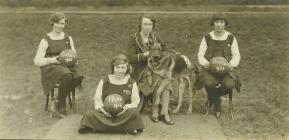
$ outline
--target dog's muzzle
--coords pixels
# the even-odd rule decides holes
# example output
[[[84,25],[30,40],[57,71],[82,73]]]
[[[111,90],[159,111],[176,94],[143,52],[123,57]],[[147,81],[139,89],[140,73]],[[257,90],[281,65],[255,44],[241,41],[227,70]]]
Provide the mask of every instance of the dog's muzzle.
[[[153,61],[157,61],[161,58],[159,56],[152,56]]]

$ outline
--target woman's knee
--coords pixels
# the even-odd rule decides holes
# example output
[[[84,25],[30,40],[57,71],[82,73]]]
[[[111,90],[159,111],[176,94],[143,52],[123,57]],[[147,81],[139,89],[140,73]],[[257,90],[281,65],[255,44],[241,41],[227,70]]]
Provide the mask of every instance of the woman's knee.
[[[84,115],[83,117],[87,119],[93,119],[95,115],[99,114],[101,113],[99,113],[95,110],[88,110]]]
[[[67,73],[69,74],[64,74],[61,78],[61,82],[72,82],[73,77],[71,73]]]
[[[212,88],[216,86],[217,82],[217,81],[213,75],[208,72],[204,73],[204,83],[206,87]]]
[[[223,79],[222,84],[225,89],[233,89],[235,87],[235,83],[233,79],[231,78],[227,77]]]
[[[84,77],[82,76],[78,77],[73,79],[73,83],[77,85],[81,84],[82,80],[83,82]]]
[[[215,80],[211,80],[207,79],[209,80],[205,80],[205,86],[211,88],[216,87],[217,82]]]
[[[130,114],[135,117],[136,116],[140,115],[139,114],[139,113],[136,109],[132,108],[130,109],[129,109],[125,112],[129,114]]]

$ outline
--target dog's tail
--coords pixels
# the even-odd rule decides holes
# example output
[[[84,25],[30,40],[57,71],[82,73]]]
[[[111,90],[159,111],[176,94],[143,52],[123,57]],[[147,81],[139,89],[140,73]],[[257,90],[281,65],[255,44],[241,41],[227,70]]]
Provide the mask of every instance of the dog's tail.
[[[198,90],[199,90],[203,87],[204,83],[203,76],[200,66],[199,68],[196,64],[192,64],[192,68],[191,70],[194,74],[195,82],[193,83],[193,87],[197,89]]]

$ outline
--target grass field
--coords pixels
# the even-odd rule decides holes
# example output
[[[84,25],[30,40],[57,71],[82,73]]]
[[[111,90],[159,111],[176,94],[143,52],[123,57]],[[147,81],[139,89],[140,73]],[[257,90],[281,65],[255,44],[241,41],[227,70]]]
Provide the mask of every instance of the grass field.
[[[235,138],[239,137],[252,138],[265,138],[272,135],[282,137],[289,133],[288,112],[289,99],[288,86],[288,59],[289,45],[288,36],[289,32],[288,23],[289,17],[287,13],[278,14],[229,14],[227,15],[231,24],[228,28],[237,38],[242,58],[238,71],[243,82],[243,86],[240,93],[234,94],[235,120],[230,120],[228,112],[228,105],[226,101],[223,103],[224,119],[222,126],[224,133],[229,137]],[[19,14],[0,14],[0,76],[1,118],[0,137],[8,137],[41,138],[50,127],[56,120],[50,118],[49,113],[44,111],[44,105],[45,97],[43,94],[40,82],[40,69],[34,66],[32,61],[37,49],[40,40],[50,29],[48,22],[49,14]],[[83,84],[84,90],[77,95],[77,112],[82,113],[93,107],[93,96],[98,80],[109,72],[109,61],[111,57],[118,53],[122,52],[128,41],[128,36],[137,30],[137,14],[68,14],[69,20],[69,25],[66,32],[74,38],[76,48],[80,57],[80,63],[81,71],[86,78]],[[178,51],[188,56],[191,61],[197,63],[196,56],[202,36],[211,30],[208,14],[154,14],[157,20],[157,31],[170,48]],[[203,113],[202,105],[205,98],[202,94],[198,94],[195,99],[194,112],[198,114]],[[20,95],[20,99],[16,98]]]

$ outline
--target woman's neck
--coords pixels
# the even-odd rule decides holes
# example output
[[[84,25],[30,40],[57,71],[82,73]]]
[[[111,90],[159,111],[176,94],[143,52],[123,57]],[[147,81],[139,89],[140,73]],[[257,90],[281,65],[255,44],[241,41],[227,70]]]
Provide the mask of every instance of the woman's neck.
[[[148,38],[149,36],[149,34],[145,34],[141,31],[140,33],[143,38]]]
[[[51,38],[58,39],[62,39],[64,35],[64,32],[60,32],[52,31],[49,33]]]
[[[120,76],[118,76],[114,74],[112,74],[113,78],[116,80],[122,80],[126,78],[126,75]]]
[[[142,39],[144,43],[147,43],[148,42],[149,34],[145,34],[142,32],[140,32],[141,36]]]
[[[213,32],[216,37],[221,37],[225,34],[225,30],[221,31],[215,31]]]

